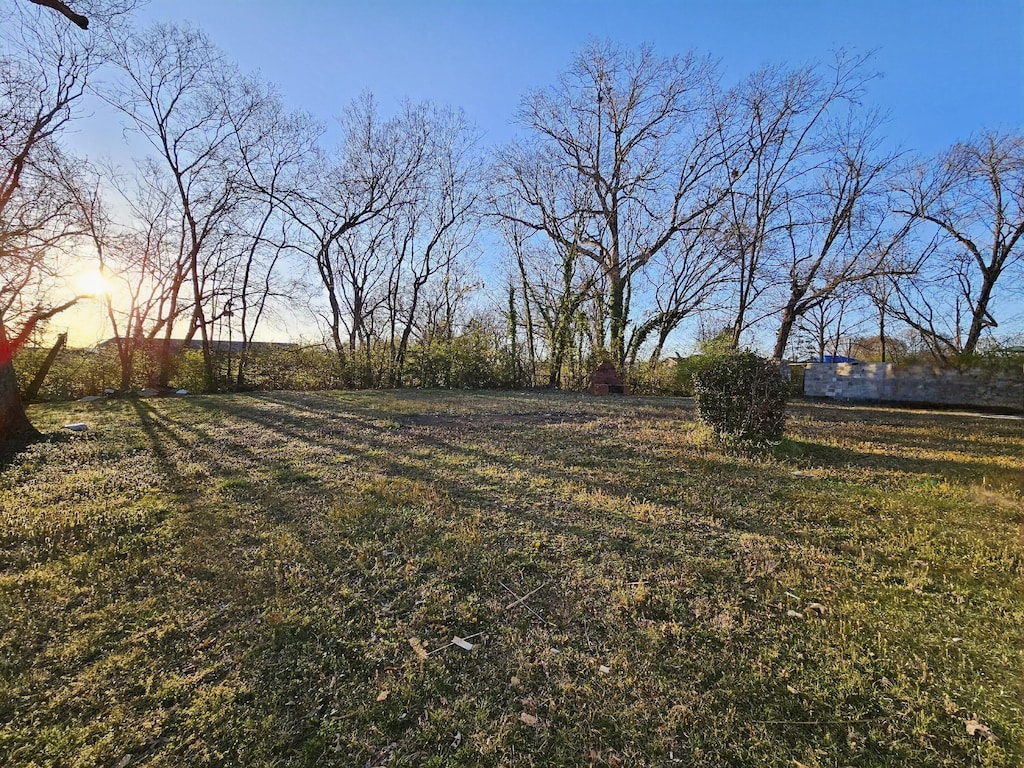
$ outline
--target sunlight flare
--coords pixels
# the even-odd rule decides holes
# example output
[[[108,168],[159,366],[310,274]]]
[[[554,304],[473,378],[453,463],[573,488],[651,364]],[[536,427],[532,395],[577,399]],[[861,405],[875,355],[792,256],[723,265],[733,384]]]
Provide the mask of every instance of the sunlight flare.
[[[109,296],[113,291],[113,286],[109,280],[102,272],[98,270],[81,274],[77,280],[77,290],[80,295],[96,298],[103,298]]]

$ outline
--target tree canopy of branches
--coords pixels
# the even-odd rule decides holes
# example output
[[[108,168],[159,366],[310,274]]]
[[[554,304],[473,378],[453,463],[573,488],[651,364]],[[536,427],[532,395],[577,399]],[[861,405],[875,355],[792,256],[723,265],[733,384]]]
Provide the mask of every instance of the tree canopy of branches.
[[[81,41],[68,31],[66,20],[51,13],[15,3],[0,10],[0,149],[0,440],[32,431],[22,406],[12,362],[13,353],[25,342],[37,324],[73,304],[66,299],[54,306],[49,300],[58,271],[56,261],[64,241],[76,231],[76,221],[63,182],[69,177],[67,161],[58,143],[59,135],[73,117],[74,108],[84,93],[86,81],[96,63],[89,40]]]
[[[898,189],[902,196],[896,209],[916,225],[922,263],[914,279],[893,280],[895,316],[920,333],[938,359],[945,359],[952,354],[974,354],[985,331],[999,325],[994,313],[1001,289],[1008,298],[1014,291],[1019,299],[1024,254],[1024,136],[986,133],[971,141],[960,143],[912,171]]]
[[[117,24],[134,0],[18,0],[0,10],[0,436],[28,429],[11,360],[32,332],[75,300],[63,278],[71,254],[92,259],[115,286],[105,305],[125,391],[140,382],[171,384],[173,342],[200,339],[205,389],[246,386],[249,353],[267,318],[291,308],[314,318],[337,367],[328,378],[355,386],[404,386],[410,382],[439,381],[437,355],[486,350],[510,381],[574,386],[601,357],[629,370],[659,360],[688,323],[722,329],[733,348],[746,338],[770,345],[779,359],[793,346],[819,357],[873,314],[883,358],[892,335],[911,328],[939,359],[976,351],[1020,290],[1024,228],[1024,136],[985,133],[909,170],[882,134],[883,119],[863,103],[872,76],[869,58],[840,52],[826,65],[765,67],[724,90],[716,65],[695,54],[673,57],[596,41],[578,52],[554,85],[525,94],[515,116],[520,135],[485,158],[478,131],[458,108],[408,101],[386,116],[369,93],[350,102],[339,118],[340,142],[326,150],[323,127],[308,114],[286,110],[273,85],[238,70],[202,31],[187,25],[162,25],[124,35]],[[116,66],[97,91],[120,115],[144,149],[127,170],[70,159],[61,140],[95,68],[106,60]],[[482,283],[475,272],[480,246],[498,243],[507,268],[486,312],[475,298]],[[216,349],[229,349],[226,376]],[[459,381],[494,381],[476,373]],[[498,238],[478,236],[487,223]],[[157,358],[137,363],[143,348]]]
[[[600,268],[607,319],[607,352],[618,365],[626,364],[630,334],[636,330],[630,309],[637,278],[658,254],[678,242],[681,231],[697,225],[722,200],[727,183],[726,160],[734,147],[721,144],[717,124],[717,75],[711,63],[696,56],[660,58],[648,47],[632,52],[607,43],[593,43],[578,54],[556,86],[526,95],[517,114],[517,122],[526,130],[526,138],[500,151],[496,171],[499,214],[552,240],[558,247],[591,261]]]

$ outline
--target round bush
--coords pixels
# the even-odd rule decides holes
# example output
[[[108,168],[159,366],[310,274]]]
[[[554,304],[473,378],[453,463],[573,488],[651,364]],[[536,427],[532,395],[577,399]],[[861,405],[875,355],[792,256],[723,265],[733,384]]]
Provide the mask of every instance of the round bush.
[[[745,350],[715,359],[694,374],[694,391],[697,420],[710,426],[718,436],[748,441],[763,441],[781,438],[784,427],[786,402],[789,394],[788,386],[777,362],[763,359],[751,352]]]

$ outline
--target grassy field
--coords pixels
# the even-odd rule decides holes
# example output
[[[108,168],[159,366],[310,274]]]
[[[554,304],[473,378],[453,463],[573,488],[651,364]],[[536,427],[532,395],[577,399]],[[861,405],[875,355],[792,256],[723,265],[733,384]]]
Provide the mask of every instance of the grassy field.
[[[711,446],[682,399],[594,399],[570,395],[407,392],[239,395],[33,407],[29,414],[49,438],[1,460],[0,486],[0,764],[11,766],[790,766],[1020,766],[1024,760],[1024,638],[1024,421],[795,404],[788,438],[767,457],[735,456]],[[82,419],[86,433],[61,432],[59,425]]]

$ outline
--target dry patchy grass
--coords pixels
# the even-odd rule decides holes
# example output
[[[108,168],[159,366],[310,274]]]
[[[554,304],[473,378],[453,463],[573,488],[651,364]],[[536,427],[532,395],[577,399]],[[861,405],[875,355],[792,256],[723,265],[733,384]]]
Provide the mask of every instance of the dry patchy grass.
[[[82,435],[59,434],[6,457],[0,475],[0,759],[11,765],[641,766],[646,765],[1017,766],[1022,759],[1021,666],[1024,428],[1019,421],[809,405],[794,407],[788,439],[769,456],[729,455],[706,442],[684,400],[441,392],[250,395],[37,407],[31,415],[46,430],[80,418],[92,427]],[[966,732],[971,719],[986,725],[995,738]],[[453,636],[470,637],[471,651],[449,644]]]

